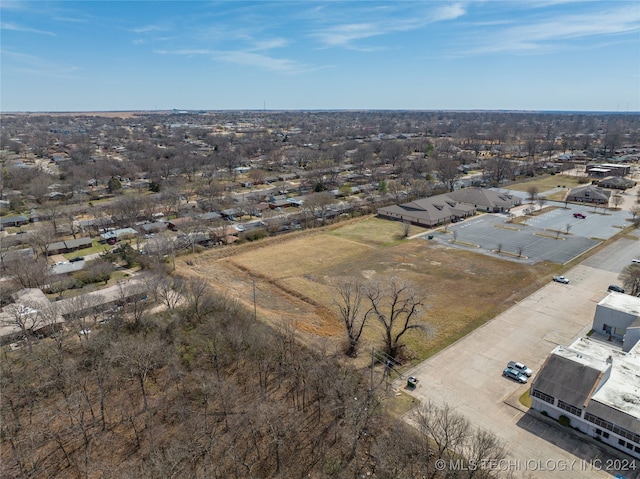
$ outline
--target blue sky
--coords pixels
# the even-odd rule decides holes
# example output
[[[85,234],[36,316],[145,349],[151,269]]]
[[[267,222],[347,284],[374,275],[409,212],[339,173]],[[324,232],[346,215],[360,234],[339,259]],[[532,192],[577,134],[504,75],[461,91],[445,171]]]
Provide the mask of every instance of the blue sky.
[[[1,1],[0,111],[88,111],[190,109],[236,110],[241,109],[302,110],[311,109],[526,110],[640,111],[640,1],[578,1],[493,0],[457,2],[441,1],[254,1]]]

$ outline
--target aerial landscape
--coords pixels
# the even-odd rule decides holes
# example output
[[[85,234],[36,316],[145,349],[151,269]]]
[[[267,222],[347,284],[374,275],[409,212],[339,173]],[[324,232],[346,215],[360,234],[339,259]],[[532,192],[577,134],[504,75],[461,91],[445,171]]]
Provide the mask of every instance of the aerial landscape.
[[[0,476],[10,478],[640,478],[640,8],[636,2],[562,1],[249,2],[227,1],[8,1],[0,4],[2,40],[0,59],[0,349]]]

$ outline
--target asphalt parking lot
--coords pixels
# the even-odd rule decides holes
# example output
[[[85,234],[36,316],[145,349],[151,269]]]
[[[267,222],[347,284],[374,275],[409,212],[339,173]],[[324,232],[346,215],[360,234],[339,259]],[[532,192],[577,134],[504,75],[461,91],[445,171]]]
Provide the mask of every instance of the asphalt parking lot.
[[[564,209],[564,203],[556,202],[547,202],[546,206],[556,206],[557,208],[537,216],[527,217],[524,223],[509,223],[507,214],[485,214],[448,226],[447,232],[436,231],[422,235],[423,240],[432,235],[431,241],[437,241],[450,246],[473,250],[485,254],[498,255],[504,259],[532,263],[543,261],[564,264],[579,256],[600,243],[618,233],[629,224],[630,213],[626,211],[607,211],[603,214],[601,207],[595,212],[593,206],[577,205],[570,205],[568,209]],[[574,213],[584,214],[584,219],[573,217]]]
[[[406,373],[418,379],[418,386],[409,393],[421,401],[446,402],[475,426],[493,432],[507,446],[510,471],[517,477],[586,479],[591,478],[612,478],[616,473],[630,479],[640,478],[640,463],[635,462],[636,470],[607,470],[602,464],[618,464],[613,460],[626,455],[603,447],[585,436],[574,432],[526,409],[517,400],[528,388],[500,375],[509,360],[522,361],[534,370],[534,376],[556,345],[567,345],[590,330],[597,303],[607,295],[606,286],[616,282],[621,268],[640,255],[640,230],[630,233],[638,239],[622,238],[565,273],[571,284],[550,283],[462,339]],[[394,386],[400,390],[406,383],[406,377],[395,382]],[[406,419],[412,421],[409,412]]]

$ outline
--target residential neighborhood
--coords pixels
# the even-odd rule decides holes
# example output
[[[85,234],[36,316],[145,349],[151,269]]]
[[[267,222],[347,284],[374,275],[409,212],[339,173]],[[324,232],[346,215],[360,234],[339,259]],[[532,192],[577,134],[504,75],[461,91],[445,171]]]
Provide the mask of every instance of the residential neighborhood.
[[[171,370],[158,350],[177,354],[182,368],[206,359],[222,375],[219,359],[232,350],[246,351],[244,335],[259,323],[263,337],[295,337],[312,355],[327,350],[326,360],[343,362],[369,389],[375,378],[379,403],[393,409],[400,399],[414,405],[397,416],[411,426],[419,414],[445,414],[437,405],[446,398],[465,415],[468,426],[489,431],[502,446],[489,454],[525,460],[528,441],[535,441],[540,452],[569,461],[572,449],[555,443],[584,444],[585,454],[630,461],[640,459],[639,370],[637,327],[640,289],[638,234],[640,223],[640,139],[635,116],[620,118],[615,136],[604,127],[613,120],[607,115],[590,117],[588,130],[563,115],[494,114],[481,129],[476,113],[408,113],[400,119],[381,112],[292,113],[270,112],[134,112],[123,116],[14,114],[3,118],[1,156],[5,173],[0,236],[1,297],[0,344],[16,361],[55,350],[69,362],[111,341],[138,353],[109,352],[109,368],[119,371],[151,348],[155,373],[138,382],[140,410],[152,411]],[[255,390],[269,391],[276,366],[267,362]],[[224,354],[219,352],[213,323],[229,331]],[[467,357],[463,383],[455,382],[460,362],[448,357],[456,354]],[[541,136],[529,123],[544,125],[555,135]],[[532,300],[537,305],[518,317],[510,316]],[[135,419],[117,425],[128,432],[139,426]],[[57,446],[59,455],[65,446],[44,441],[36,450]],[[403,317],[406,329],[383,321]],[[599,477],[575,470],[573,477]],[[620,466],[615,473],[637,478]],[[505,365],[521,365],[530,375]],[[215,323],[232,317],[238,324]],[[286,344],[269,339],[259,344]],[[387,327],[396,336],[380,334]],[[543,426],[553,432],[536,433]]]

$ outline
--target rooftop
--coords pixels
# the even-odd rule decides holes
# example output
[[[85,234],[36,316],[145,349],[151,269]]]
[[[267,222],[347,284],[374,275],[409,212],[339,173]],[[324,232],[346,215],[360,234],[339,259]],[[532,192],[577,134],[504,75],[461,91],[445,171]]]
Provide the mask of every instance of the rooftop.
[[[580,338],[568,347],[560,346],[555,350],[554,354],[567,358],[591,368],[605,372],[610,368],[610,373],[603,376],[605,380],[601,381],[591,399],[612,408],[625,413],[640,420],[640,345],[636,345],[630,352],[626,353],[614,346],[610,346],[606,343],[592,340],[588,338]]]
[[[616,292],[611,292],[607,296],[598,303],[599,306],[603,306],[632,315],[640,316],[640,298],[627,294]]]

